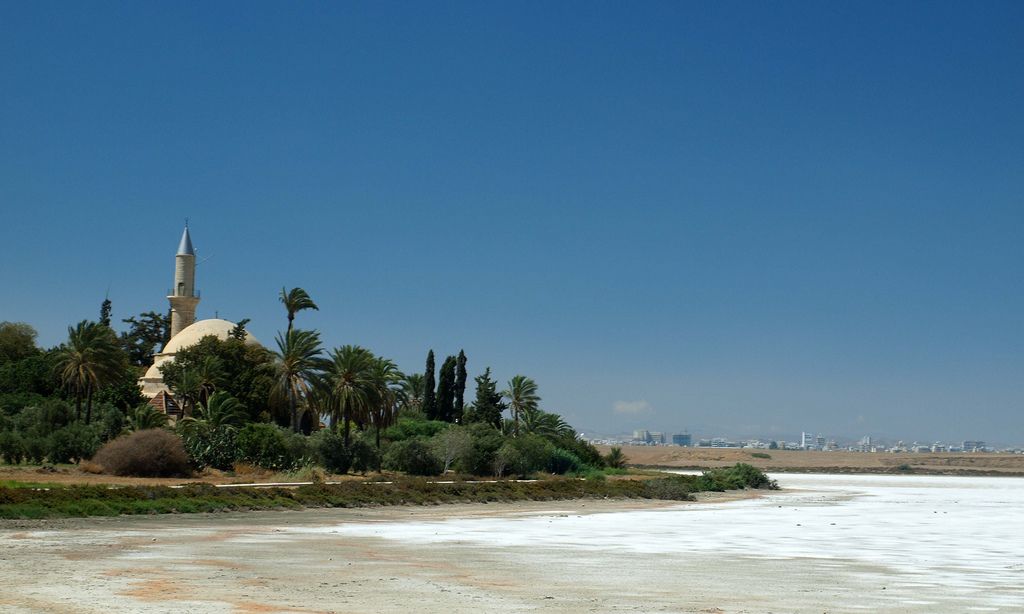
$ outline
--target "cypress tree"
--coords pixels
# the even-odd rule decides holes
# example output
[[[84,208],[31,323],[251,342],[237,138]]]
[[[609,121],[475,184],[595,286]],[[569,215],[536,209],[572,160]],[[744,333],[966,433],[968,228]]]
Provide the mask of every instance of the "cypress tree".
[[[467,359],[463,350],[460,350],[456,363],[454,390],[454,409],[453,414],[454,422],[461,423],[465,405],[464,400],[466,386],[467,374],[466,367]]]
[[[475,378],[476,386],[476,395],[473,415],[476,421],[485,423],[499,429],[501,428],[502,413],[506,409],[506,405],[502,402],[502,396],[497,390],[497,382],[491,379],[489,366],[483,374]]]
[[[434,380],[435,365],[434,352],[430,350],[427,356],[424,377],[423,410],[427,418],[432,420],[437,419],[437,409],[435,393],[435,378]]]
[[[439,373],[437,393],[437,411],[438,419],[451,423],[454,419],[455,383],[456,357],[448,356],[445,360],[441,368]]]
[[[109,298],[106,298],[101,305],[100,318],[99,322],[100,324],[109,328],[111,323],[112,303]]]

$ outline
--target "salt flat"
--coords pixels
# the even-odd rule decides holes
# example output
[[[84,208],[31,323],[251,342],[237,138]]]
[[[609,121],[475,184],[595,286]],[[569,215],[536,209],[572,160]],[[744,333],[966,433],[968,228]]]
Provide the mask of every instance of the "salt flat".
[[[789,474],[777,476],[785,490],[742,501],[672,505],[625,502],[574,502],[184,516],[87,521],[63,530],[0,531],[0,606],[11,611],[273,611],[396,612],[527,611],[592,612],[615,611],[842,612],[881,611],[904,612],[1023,611],[1024,600],[1024,478]]]

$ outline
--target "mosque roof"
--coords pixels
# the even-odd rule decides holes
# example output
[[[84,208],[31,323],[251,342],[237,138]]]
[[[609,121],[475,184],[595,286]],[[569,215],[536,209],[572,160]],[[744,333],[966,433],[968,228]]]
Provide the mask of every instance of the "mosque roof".
[[[178,248],[177,255],[195,255],[189,232],[188,226],[186,225]]]
[[[237,324],[221,319],[207,319],[198,321],[185,328],[172,338],[162,350],[161,354],[175,354],[181,350],[196,344],[204,337],[212,335],[222,340],[228,339],[231,331]],[[245,342],[250,345],[260,345],[259,341],[247,330]]]

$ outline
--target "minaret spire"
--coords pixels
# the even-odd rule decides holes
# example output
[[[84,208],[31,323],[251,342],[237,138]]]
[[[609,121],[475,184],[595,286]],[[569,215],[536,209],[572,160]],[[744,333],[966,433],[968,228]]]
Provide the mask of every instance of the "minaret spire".
[[[171,338],[190,325],[195,321],[195,310],[200,298],[195,289],[195,254],[190,235],[187,218],[175,259],[175,268],[174,285],[167,297],[171,306]]]

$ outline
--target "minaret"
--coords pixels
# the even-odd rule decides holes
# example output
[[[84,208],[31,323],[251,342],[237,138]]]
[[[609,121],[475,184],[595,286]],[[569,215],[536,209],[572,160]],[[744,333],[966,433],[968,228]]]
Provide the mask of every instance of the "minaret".
[[[195,253],[192,245],[187,222],[176,255],[174,285],[168,296],[171,308],[171,339],[195,321],[195,311],[200,298],[195,290]]]

